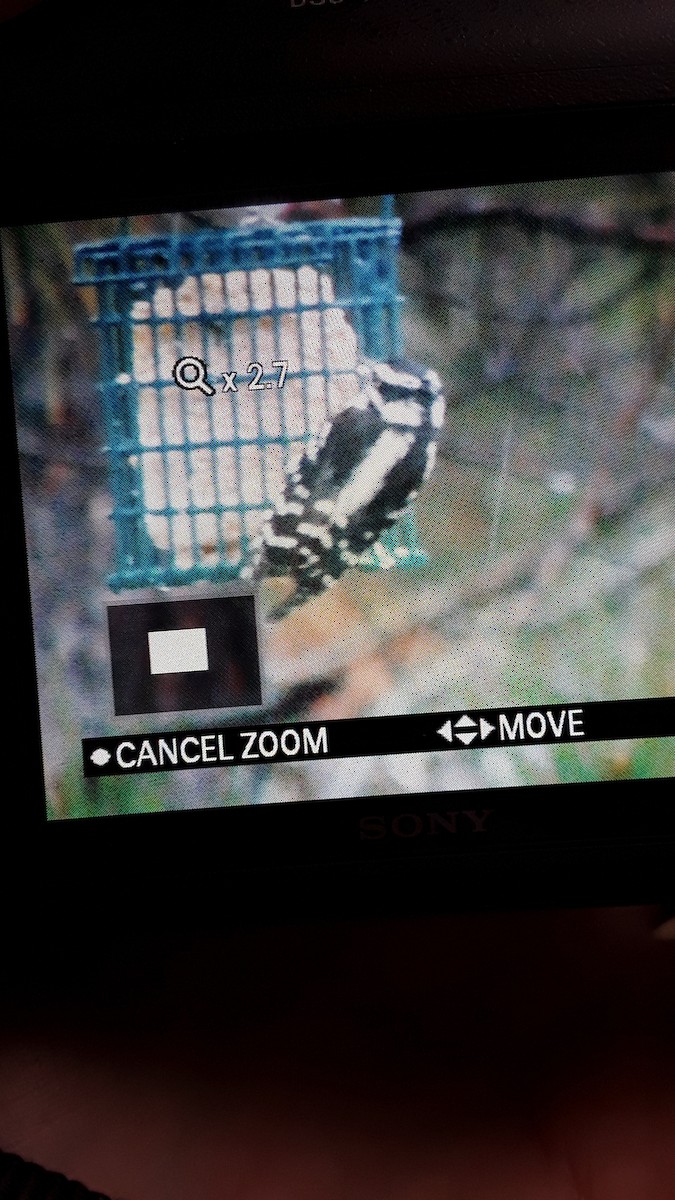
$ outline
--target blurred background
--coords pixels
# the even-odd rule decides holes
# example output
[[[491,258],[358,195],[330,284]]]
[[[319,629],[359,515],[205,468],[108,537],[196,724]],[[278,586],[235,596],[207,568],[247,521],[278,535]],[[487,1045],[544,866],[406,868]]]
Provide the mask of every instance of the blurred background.
[[[515,704],[598,700],[673,694],[675,680],[675,174],[662,174],[399,195],[394,208],[404,221],[400,265],[405,343],[410,356],[439,370],[447,387],[448,409],[436,470],[418,501],[415,515],[429,561],[410,570],[354,572],[328,595],[267,630],[262,659],[269,704],[255,719],[331,718]],[[675,774],[675,739],[571,746],[476,750],[439,754],[85,781],[81,778],[80,737],[114,731],[105,618],[113,541],[97,387],[97,352],[91,296],[72,285],[72,245],[120,234],[119,219],[6,229],[3,252],[23,482],[50,816],[60,817],[362,795]],[[238,221],[242,213],[233,211],[131,218],[123,231],[139,235]],[[375,200],[363,198],[276,207],[277,220],[377,212]],[[144,718],[128,728],[163,728],[165,722]]]

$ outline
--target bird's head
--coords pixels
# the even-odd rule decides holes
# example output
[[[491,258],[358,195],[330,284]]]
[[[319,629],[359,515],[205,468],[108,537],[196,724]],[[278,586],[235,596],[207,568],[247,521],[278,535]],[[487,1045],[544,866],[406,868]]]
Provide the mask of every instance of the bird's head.
[[[432,369],[407,359],[402,358],[381,362],[368,360],[361,365],[360,373],[371,401],[392,416],[398,411],[405,412],[406,408],[421,408],[428,411],[434,426],[440,428],[444,417],[445,403],[442,384],[439,375]]]

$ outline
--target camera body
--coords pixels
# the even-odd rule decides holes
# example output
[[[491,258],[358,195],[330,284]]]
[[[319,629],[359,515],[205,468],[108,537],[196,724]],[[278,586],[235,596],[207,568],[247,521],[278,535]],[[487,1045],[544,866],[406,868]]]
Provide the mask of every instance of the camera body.
[[[675,823],[669,798],[675,725],[662,630],[668,627],[663,515],[672,496],[667,283],[672,257],[672,51],[668,32],[626,8],[598,58],[601,6],[579,6],[566,30],[538,11],[495,14],[342,0],[341,4],[260,4],[227,16],[196,6],[188,36],[176,37],[183,16],[135,5],[104,32],[92,29],[75,3],[68,17],[38,7],[7,27],[5,89],[20,117],[4,135],[14,170],[3,217],[5,290],[13,340],[5,376],[25,419],[5,406],[7,473],[14,481],[8,529],[13,619],[23,667],[10,684],[22,781],[2,813],[10,890],[28,873],[39,893],[91,894],[112,915],[125,896],[214,904],[238,915],[274,911],[335,914],[548,904],[629,903],[662,899],[672,876]],[[342,602],[270,621],[265,591],[247,581],[249,558],[231,555],[223,512],[242,523],[236,547],[253,544],[276,493],[265,491],[271,444],[281,481],[290,444],[299,454],[353,403],[360,360],[397,362],[404,353],[443,375],[446,410],[427,508],[413,507],[418,528],[385,545],[386,555],[418,555],[411,569],[365,559],[326,593]],[[64,360],[80,340],[98,415],[84,451],[54,415],[80,376]],[[76,690],[77,653],[64,654],[75,611],[95,614],[76,647],[99,680],[53,733]],[[617,666],[637,636],[663,672],[629,689]],[[579,400],[574,437],[567,403],[600,370],[604,415],[595,452],[582,461],[597,418],[589,392]],[[620,453],[658,463],[604,507]],[[602,612],[620,610],[595,637],[588,579],[608,562]],[[532,665],[558,638],[570,680]],[[39,439],[30,413],[30,364],[47,398]],[[521,637],[502,675],[487,671],[494,622],[499,650]],[[224,432],[235,392],[258,423]],[[231,689],[204,690],[215,643]],[[652,406],[636,404],[647,360],[659,375]],[[558,598],[582,597],[564,632],[554,633]],[[647,579],[654,608],[637,630],[634,608]],[[217,493],[231,453],[237,488],[232,502]],[[40,529],[67,508],[62,545]],[[529,560],[534,505],[547,531]],[[150,647],[142,680],[129,656],[130,645]],[[98,322],[98,364],[83,332],[86,316]],[[381,459],[362,452],[363,470],[387,475]],[[204,791],[205,776],[222,781],[222,804]],[[607,748],[606,756],[578,753],[575,741]],[[68,270],[58,274],[58,247],[66,241]],[[646,355],[630,350],[640,321]],[[425,776],[418,764],[460,763]],[[380,436],[415,437],[398,422]],[[459,321],[473,322],[470,342],[457,334]],[[315,363],[303,342],[325,346]],[[597,647],[598,670],[581,670]],[[342,490],[319,502],[346,504]],[[543,369],[555,350],[558,375]]]

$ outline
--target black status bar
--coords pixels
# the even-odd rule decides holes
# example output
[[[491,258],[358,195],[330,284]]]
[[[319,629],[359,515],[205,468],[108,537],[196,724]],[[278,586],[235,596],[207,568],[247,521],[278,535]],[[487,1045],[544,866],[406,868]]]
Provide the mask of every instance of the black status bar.
[[[141,774],[165,771],[298,761],[494,748],[526,745],[605,741],[675,736],[675,698],[664,698],[540,706],[476,709],[318,722],[313,721],[263,725],[220,726],[82,739],[84,776],[88,777]]]

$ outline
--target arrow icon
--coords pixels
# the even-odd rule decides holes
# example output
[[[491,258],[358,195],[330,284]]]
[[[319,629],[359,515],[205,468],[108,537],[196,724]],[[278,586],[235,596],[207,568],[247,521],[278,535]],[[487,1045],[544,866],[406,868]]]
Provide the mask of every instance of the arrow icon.
[[[478,725],[468,714],[464,714],[453,723],[450,718],[436,731],[450,743],[456,738],[465,746],[470,745],[480,733],[481,740],[485,740],[497,728],[481,717]]]
[[[473,731],[471,732],[461,732],[457,734],[458,739],[467,747],[478,735],[477,731]]]
[[[467,747],[478,735],[476,727],[476,722],[471,719],[467,714],[465,714],[455,722],[455,730],[457,738]],[[465,732],[456,732],[461,728]]]

